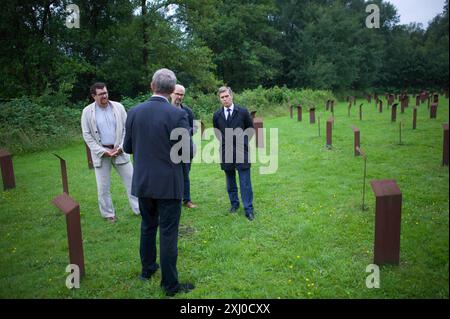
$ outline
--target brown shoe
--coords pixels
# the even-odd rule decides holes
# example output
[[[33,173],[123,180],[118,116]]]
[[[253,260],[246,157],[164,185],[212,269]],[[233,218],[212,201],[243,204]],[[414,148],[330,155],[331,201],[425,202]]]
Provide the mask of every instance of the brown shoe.
[[[184,206],[190,209],[197,208],[197,206],[190,201],[186,203],[185,202]]]

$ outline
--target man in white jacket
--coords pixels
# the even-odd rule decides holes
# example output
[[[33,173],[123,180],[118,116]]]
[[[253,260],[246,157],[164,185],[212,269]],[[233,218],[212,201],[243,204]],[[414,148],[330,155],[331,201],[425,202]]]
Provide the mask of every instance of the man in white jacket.
[[[124,153],[122,149],[125,132],[125,123],[127,114],[122,104],[109,100],[107,88],[105,83],[98,82],[92,85],[90,89],[91,95],[95,102],[85,107],[82,113],[81,122],[83,137],[91,152],[93,164],[95,171],[97,185],[99,209],[103,218],[113,223],[117,220],[111,197],[110,189],[111,169],[113,165],[123,181],[128,197],[129,203],[133,212],[139,216],[139,210],[138,199],[131,194],[131,187],[133,172],[133,167],[130,161],[130,155]]]

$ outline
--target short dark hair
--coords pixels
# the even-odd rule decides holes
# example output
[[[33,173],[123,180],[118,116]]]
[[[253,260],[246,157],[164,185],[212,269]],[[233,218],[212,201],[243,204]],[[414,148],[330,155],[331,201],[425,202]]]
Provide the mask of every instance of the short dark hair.
[[[91,85],[90,89],[90,93],[93,95],[96,95],[96,89],[102,89],[106,87],[106,84],[102,82],[97,82],[92,85]]]

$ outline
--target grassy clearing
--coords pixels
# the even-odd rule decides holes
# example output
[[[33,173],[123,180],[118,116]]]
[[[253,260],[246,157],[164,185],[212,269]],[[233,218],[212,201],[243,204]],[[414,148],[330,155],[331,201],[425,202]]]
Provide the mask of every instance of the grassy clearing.
[[[318,126],[309,124],[308,113],[301,124],[289,118],[289,111],[282,117],[268,117],[263,120],[265,128],[279,128],[279,168],[275,175],[262,175],[258,173],[259,164],[252,166],[256,219],[253,223],[246,221],[242,207],[237,215],[229,215],[224,175],[217,164],[194,164],[191,174],[192,197],[200,208],[183,211],[180,232],[178,269],[181,281],[191,280],[198,288],[181,298],[449,298],[449,292],[449,182],[448,168],[441,167],[442,149],[442,123],[448,122],[448,100],[441,100],[437,120],[430,120],[426,104],[419,107],[418,130],[412,131],[412,106],[398,116],[398,120],[405,120],[402,145],[398,145],[398,124],[390,124],[390,111],[379,114],[374,105],[364,104],[364,121],[359,121],[356,106],[348,119],[346,102],[337,105],[332,150],[325,150],[325,120],[330,114],[321,106],[316,114],[321,120],[321,137],[318,137]],[[107,224],[98,213],[94,172],[87,168],[84,145],[78,142],[60,149],[14,157],[17,189],[0,192],[0,298],[165,298],[159,287],[160,271],[149,283],[137,280],[140,269],[138,248],[140,218],[133,215],[128,206],[124,189],[117,174],[113,173],[112,193],[119,220],[117,224]],[[381,289],[366,289],[366,268],[373,260],[374,216],[374,198],[368,182],[374,179],[396,179],[403,193],[401,263],[399,267],[385,266],[381,267]],[[49,202],[61,192],[58,160],[51,154],[55,152],[67,160],[70,195],[80,203],[87,277],[82,280],[80,289],[70,291],[65,286],[68,258],[65,219]],[[361,128],[361,145],[368,157],[367,211],[361,212],[363,160],[353,156],[353,124]]]

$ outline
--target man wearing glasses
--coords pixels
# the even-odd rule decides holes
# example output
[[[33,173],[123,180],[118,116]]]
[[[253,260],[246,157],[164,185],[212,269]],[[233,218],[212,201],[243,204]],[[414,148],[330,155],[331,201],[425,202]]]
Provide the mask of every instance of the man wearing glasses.
[[[190,159],[194,158],[194,147],[192,137],[196,132],[196,127],[194,127],[194,115],[191,109],[187,105],[183,104],[183,100],[185,95],[185,87],[179,84],[177,84],[172,94],[170,95],[172,104],[176,107],[186,112],[188,118],[190,135],[191,137],[191,144],[192,148],[190,154]],[[191,162],[187,163],[182,163],[183,170],[184,184],[183,205],[191,210],[198,207],[192,202],[190,192],[190,180],[189,176],[191,168]]]
[[[83,137],[91,152],[97,185],[99,209],[103,218],[112,223],[115,223],[117,219],[111,197],[110,189],[111,171],[113,165],[124,184],[128,197],[129,203],[134,214],[139,215],[139,210],[138,199],[131,194],[131,186],[133,171],[133,167],[130,161],[130,156],[123,152],[123,142],[125,134],[125,125],[127,114],[122,104],[109,100],[107,88],[105,83],[97,82],[91,86],[90,92],[94,102],[83,109],[81,120],[81,124]]]

